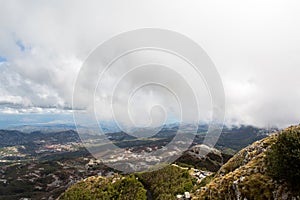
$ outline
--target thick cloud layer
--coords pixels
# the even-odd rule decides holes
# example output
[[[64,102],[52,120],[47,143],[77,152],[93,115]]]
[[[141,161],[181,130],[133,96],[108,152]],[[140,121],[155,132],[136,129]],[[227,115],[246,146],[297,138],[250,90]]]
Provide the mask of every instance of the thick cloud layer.
[[[12,1],[2,1],[0,9],[0,108],[2,113],[45,112],[63,112],[71,108],[73,86],[78,72],[82,63],[92,50],[100,43],[121,32],[146,27],[164,28],[179,32],[189,37],[202,46],[214,62],[222,78],[226,96],[226,122],[231,123],[244,123],[265,126],[269,124],[280,126],[299,123],[300,119],[300,92],[298,88],[300,84],[300,27],[300,3],[296,0],[287,1],[283,0],[267,0],[242,1],[238,0],[188,1],[91,1],[87,2],[79,1]]]

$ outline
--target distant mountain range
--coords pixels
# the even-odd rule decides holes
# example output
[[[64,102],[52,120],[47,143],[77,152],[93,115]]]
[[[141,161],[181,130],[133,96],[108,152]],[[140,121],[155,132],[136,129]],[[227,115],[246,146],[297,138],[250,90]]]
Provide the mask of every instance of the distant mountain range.
[[[40,125],[34,126],[23,126],[13,127],[8,130],[0,130],[0,147],[2,146],[21,145],[32,142],[36,140],[57,141],[58,143],[73,142],[80,142],[80,138],[76,130],[76,126],[72,124],[54,124],[45,126]],[[230,154],[235,152],[253,142],[261,139],[278,130],[277,128],[270,129],[258,128],[253,126],[241,125],[243,126],[224,127],[222,132],[215,147]],[[155,138],[169,142],[176,134],[179,127],[178,124],[169,124],[164,126],[158,133],[150,138]],[[111,133],[107,133],[107,137],[111,140],[117,142],[136,140],[137,138],[133,136],[118,130],[118,131]],[[203,143],[206,133],[208,129],[208,125],[203,124],[198,126],[198,130],[195,136],[193,145],[195,145]],[[86,137],[98,137],[93,133],[97,133],[97,130],[78,126],[81,132],[86,133]],[[130,143],[125,144],[130,146]],[[140,143],[134,142],[138,144]]]
[[[10,146],[23,145],[28,146],[26,145],[31,145],[35,142],[40,141],[50,142],[54,144],[62,144],[70,142],[79,142],[80,140],[79,136],[78,136],[77,132],[76,132],[72,130],[63,131],[51,132],[35,131],[28,133],[22,132],[15,130],[0,130],[0,147]]]

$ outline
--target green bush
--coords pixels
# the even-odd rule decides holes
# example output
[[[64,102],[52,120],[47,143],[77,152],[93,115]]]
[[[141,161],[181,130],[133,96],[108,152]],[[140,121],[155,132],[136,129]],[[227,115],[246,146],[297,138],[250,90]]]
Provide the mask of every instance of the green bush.
[[[147,200],[146,191],[143,187],[142,183],[139,182],[134,175],[130,175],[120,179],[115,182],[112,182],[112,179],[100,178],[91,178],[85,181],[82,181],[76,184],[71,187],[64,193],[60,196],[59,200],[83,200],[81,199],[88,200],[111,200],[109,199],[116,200],[129,200],[134,199]]]
[[[171,165],[166,167],[165,167],[156,171],[147,172],[143,173],[137,174],[139,178],[143,183],[144,185],[148,187],[152,195],[153,199],[169,199],[167,200],[176,199],[176,194],[182,194],[187,191],[191,191],[196,181],[196,179],[195,179],[189,175],[188,170],[177,167]]]
[[[268,175],[275,179],[280,181],[283,180],[288,183],[292,187],[299,188],[300,184],[299,179],[300,181],[300,130],[296,128],[289,128],[279,134],[278,139],[271,147],[270,151],[268,151],[266,159],[267,163],[267,171]]]

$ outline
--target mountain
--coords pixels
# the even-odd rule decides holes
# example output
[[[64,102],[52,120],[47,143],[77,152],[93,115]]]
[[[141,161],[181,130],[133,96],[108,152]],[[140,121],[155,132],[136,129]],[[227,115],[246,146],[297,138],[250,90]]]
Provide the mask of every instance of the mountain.
[[[162,199],[176,199],[176,196],[183,196],[187,191],[194,198],[209,198],[206,193],[201,194],[205,188],[222,176],[239,169],[243,165],[238,158],[242,159],[245,154],[239,153],[234,156],[235,160],[227,160],[235,153],[255,141],[267,137],[266,140],[274,135],[269,136],[274,130],[263,129],[251,126],[225,127],[216,145],[216,149],[205,146],[201,142],[205,137],[207,126],[201,125],[196,136],[194,144],[177,160],[175,164],[159,170],[143,174],[134,174],[133,178],[126,175],[119,175],[120,180],[107,176],[115,170],[105,167],[103,163],[91,166],[90,168],[89,163],[94,160],[92,157],[82,145],[78,134],[73,130],[58,131],[57,129],[49,131],[43,130],[36,130],[32,132],[25,132],[13,130],[0,130],[0,160],[1,164],[0,173],[1,178],[0,183],[0,199],[20,199],[21,197],[34,199],[51,198],[57,198],[66,188],[82,179],[99,174],[108,181],[109,188],[117,199],[119,194],[115,191],[120,189],[129,193],[136,192],[140,194],[144,197],[145,192],[148,199]],[[127,148],[134,152],[146,151],[162,147],[171,141],[177,130],[176,124],[165,126],[158,134],[151,138],[139,140],[129,135],[122,132],[108,133],[107,137],[117,145],[123,148]],[[141,186],[141,190],[135,191],[128,189],[129,185]],[[92,134],[87,134],[88,138],[92,140],[98,138]],[[91,181],[87,181],[84,187],[88,190]],[[249,159],[253,152],[247,149]],[[103,185],[99,184],[99,191],[102,192]],[[100,180],[100,178],[96,177],[88,180]],[[119,182],[116,186],[109,182]],[[232,171],[226,171],[227,167]],[[101,194],[105,198],[105,192]],[[128,195],[124,193],[124,199]],[[49,168],[51,168],[51,173],[49,174]],[[260,148],[256,148],[259,153]],[[37,169],[40,173],[35,172]],[[220,171],[220,166],[223,171]],[[82,182],[77,185],[80,186]]]
[[[26,125],[12,126],[6,129],[11,130],[15,130],[26,133],[29,133],[37,131],[46,132],[56,132],[72,130],[76,130],[76,126],[73,124],[37,124],[35,125]]]
[[[176,161],[177,164],[169,165],[158,170],[127,175],[119,175],[118,173],[114,173],[113,177],[108,177],[96,176],[90,177],[73,185],[60,196],[59,200],[70,199],[138,199],[164,199],[168,200],[172,199],[176,200],[176,195],[180,195],[190,191],[195,190],[196,182],[202,180],[203,178],[212,174],[210,171],[216,171],[221,167],[222,163],[227,161],[231,156],[222,153],[218,150],[202,144],[194,146],[183,154],[181,158]],[[195,165],[198,169],[194,169]],[[203,170],[198,170],[200,168]]]
[[[290,154],[284,154],[283,151],[278,154],[283,161],[289,159],[288,156],[296,159],[294,162],[293,171],[282,171],[287,176],[292,172],[291,176],[299,175],[300,145],[300,126],[292,126],[280,132],[273,134],[268,137],[256,142],[240,151],[221,167],[212,181],[197,191],[195,199],[233,199],[231,200],[247,199],[300,199],[300,192],[299,183],[296,189],[285,180],[275,180],[270,172],[274,170],[268,164],[267,160],[275,145],[281,145],[278,138],[283,138],[294,148],[290,150]],[[294,134],[296,135],[295,139],[291,139],[289,135]],[[288,146],[281,146],[282,149],[288,149]],[[279,163],[279,165],[284,165],[284,163]],[[300,182],[297,179],[295,183]],[[282,169],[287,166],[287,163]]]
[[[219,149],[223,151],[228,151],[232,153],[236,153],[237,152],[243,148],[254,142],[264,138],[273,133],[277,132],[279,130],[276,128],[261,128],[249,125],[243,125],[239,126],[231,126],[233,127],[224,126],[219,138],[215,146],[215,148]],[[198,129],[204,131],[195,136],[194,143],[195,144],[202,144],[206,135],[205,132],[205,127],[202,126],[202,127]]]
[[[60,131],[48,133],[49,132],[36,131],[28,133],[20,132],[22,131],[12,130],[0,130],[0,147],[22,145],[30,145],[35,141],[43,140],[44,141],[50,141],[53,143],[60,143],[75,142],[79,142],[80,140],[79,136],[78,135],[75,131],[71,130],[64,131]]]
[[[299,181],[300,173],[300,124],[272,134],[267,137],[255,142],[241,150],[232,157],[223,153],[216,149],[203,145],[196,145],[184,153],[182,160],[177,160],[178,164],[172,164],[158,170],[128,175],[114,175],[113,178],[97,177],[93,177],[79,182],[69,188],[66,192],[62,194],[60,199],[82,199],[86,195],[90,195],[88,199],[104,199],[107,197],[118,199],[125,197],[130,197],[127,199],[137,199],[136,195],[140,195],[141,199],[156,199],[186,199],[185,194],[193,199],[212,199],[248,200],[275,199],[277,200],[300,199],[300,185]],[[198,168],[204,168],[204,166],[217,173],[207,172]],[[130,179],[131,183],[121,183],[125,179]],[[281,170],[277,178],[274,174],[277,170]],[[281,159],[276,167],[276,156]],[[221,166],[225,159],[229,159],[226,163]],[[135,189],[129,185],[136,185]],[[101,184],[105,180],[106,185]],[[182,163],[187,165],[182,167]],[[116,192],[117,189],[122,192]]]
[[[203,144],[199,144],[192,147],[188,150],[183,153],[181,157],[176,160],[176,162],[182,163],[201,169],[207,170],[213,172],[215,172],[219,170],[221,166],[229,160],[232,156],[232,155],[227,154],[220,151],[214,148],[209,147]]]
[[[116,173],[111,177],[93,176],[76,183],[66,190],[58,199],[61,200],[79,200],[83,199],[87,200],[98,199],[123,199],[134,200],[151,199],[172,200],[176,200],[176,195],[181,194],[192,189],[195,182],[194,178],[190,176],[188,169],[173,165],[169,165],[159,170],[141,173],[137,173],[125,176],[120,175]]]

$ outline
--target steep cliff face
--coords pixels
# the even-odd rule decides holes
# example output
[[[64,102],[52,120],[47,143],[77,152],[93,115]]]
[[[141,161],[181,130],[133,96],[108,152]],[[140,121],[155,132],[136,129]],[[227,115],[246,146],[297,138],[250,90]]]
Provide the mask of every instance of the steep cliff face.
[[[201,188],[196,194],[194,199],[229,199],[233,200],[246,199],[300,199],[300,195],[299,192],[292,191],[286,183],[282,181],[274,181],[266,172],[267,167],[266,162],[266,152],[270,151],[271,145],[277,141],[278,135],[282,133],[281,131],[261,140],[256,142],[240,151],[221,167],[212,181],[204,187]],[[290,129],[296,129],[300,130],[300,126],[294,126],[283,131],[287,131]]]

